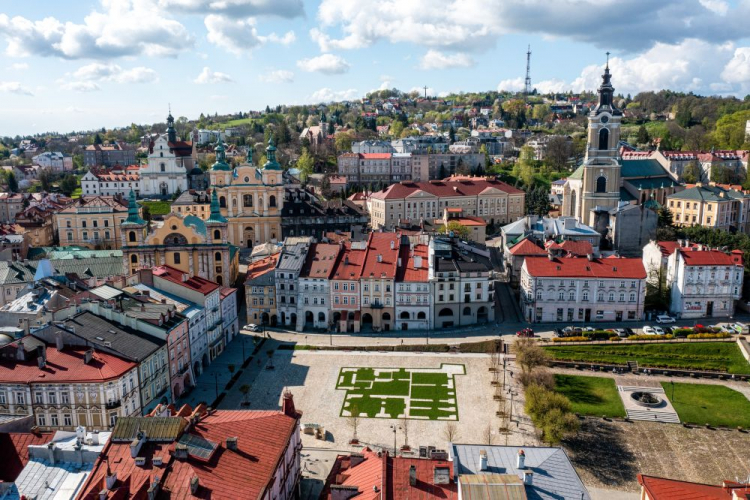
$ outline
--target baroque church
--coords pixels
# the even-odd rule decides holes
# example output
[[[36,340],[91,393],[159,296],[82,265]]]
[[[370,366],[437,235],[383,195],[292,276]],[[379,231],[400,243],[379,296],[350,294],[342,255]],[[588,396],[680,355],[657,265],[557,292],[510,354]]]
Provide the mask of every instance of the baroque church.
[[[216,193],[221,214],[228,219],[228,241],[239,247],[251,248],[259,243],[276,242],[282,239],[281,216],[284,199],[284,184],[282,168],[276,159],[276,148],[271,137],[266,150],[267,161],[260,167],[254,166],[252,160],[252,149],[248,150],[246,160],[234,169],[227,163],[224,145],[220,137],[215,148],[216,162],[209,171],[212,193]]]
[[[193,172],[196,167],[194,146],[192,141],[183,141],[178,139],[174,125],[174,119],[170,112],[167,118],[167,132],[158,136],[149,145],[148,163],[140,169],[140,196],[150,197],[168,197],[179,191],[184,193],[188,188],[188,174]]]

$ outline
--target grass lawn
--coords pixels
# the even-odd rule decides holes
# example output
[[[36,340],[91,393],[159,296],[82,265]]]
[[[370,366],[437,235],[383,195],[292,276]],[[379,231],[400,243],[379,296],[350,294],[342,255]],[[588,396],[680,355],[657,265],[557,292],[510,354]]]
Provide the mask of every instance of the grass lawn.
[[[743,394],[725,386],[704,384],[674,383],[674,394],[671,382],[662,382],[661,384],[680,418],[684,422],[700,425],[709,424],[713,426],[721,426],[750,428],[750,401]]]
[[[404,415],[408,417],[435,420],[439,418],[458,420],[455,386],[449,388],[449,383],[453,381],[453,373],[399,369],[379,369],[377,375],[372,367],[341,368],[335,389],[346,391],[341,414],[346,417],[354,411],[371,418],[399,418]]]
[[[71,198],[80,198],[82,195],[82,190],[79,186],[79,188],[76,188],[71,195]]]
[[[555,375],[556,390],[567,397],[571,401],[573,412],[585,415],[616,417],[625,417],[626,413],[621,399],[618,393],[614,379],[601,377],[583,376]]]
[[[161,215],[165,215],[169,214],[171,210],[171,204],[167,201],[145,201],[139,203],[142,205],[148,207],[152,216]]]
[[[735,342],[709,342],[703,343],[628,344],[624,345],[571,345],[549,346],[545,348],[552,357],[559,360],[599,363],[625,364],[630,360],[635,360],[642,367],[725,371],[729,373],[750,374],[750,365],[744,358]]]

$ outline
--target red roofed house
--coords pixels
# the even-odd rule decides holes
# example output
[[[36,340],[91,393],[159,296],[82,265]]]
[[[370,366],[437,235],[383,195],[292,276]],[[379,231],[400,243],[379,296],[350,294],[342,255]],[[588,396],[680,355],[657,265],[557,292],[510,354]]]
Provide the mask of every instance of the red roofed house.
[[[525,193],[503,182],[483,177],[463,177],[453,180],[421,182],[403,181],[371,194],[371,224],[374,229],[392,229],[404,223],[418,225],[421,220],[433,220],[442,216],[443,210],[447,208],[462,208],[464,216],[475,216],[481,218],[488,224],[504,224],[518,220],[525,214]]]
[[[367,248],[367,242],[344,242],[340,257],[336,263],[330,282],[331,300],[332,328],[342,332],[359,333],[361,321],[360,302],[360,280]]]
[[[366,447],[362,452],[338,456],[328,477],[320,497],[323,500],[403,500],[408,499],[433,500],[457,500],[459,496],[457,483],[453,481],[453,463],[445,459],[433,459],[393,457],[386,452],[375,452]]]
[[[551,255],[547,257],[527,257],[522,267],[521,278],[521,302],[526,320],[530,322],[559,322],[626,321],[642,320],[646,290],[646,271],[641,259],[631,258],[587,258],[577,257],[556,258]]]
[[[316,243],[310,246],[305,262],[300,272],[299,279],[298,315],[297,319],[296,330],[301,331],[306,328],[319,328],[328,330],[333,319],[329,314],[331,309],[330,304],[330,280],[333,275],[343,245],[328,243]]]
[[[395,314],[396,318],[395,329],[400,330],[420,329],[424,330],[433,328],[431,311],[432,305],[432,299],[431,286],[429,280],[429,270],[428,245],[420,243],[410,246],[405,244],[401,246],[401,259],[402,265],[398,269],[395,286]]]
[[[686,499],[695,500],[750,500],[750,484],[730,481],[723,481],[722,486],[717,486],[650,476],[638,474],[637,479],[641,487],[641,500],[682,500]]]
[[[525,236],[515,243],[511,242],[504,246],[504,258],[506,266],[506,270],[511,284],[516,285],[520,279],[522,266],[525,258],[529,256],[546,256],[548,252],[538,242],[536,238]]]
[[[186,417],[191,408],[185,407],[177,413],[168,408],[157,416],[124,418],[117,421],[110,440],[77,497],[82,500],[127,499],[192,499],[232,500],[243,498],[266,500],[290,500],[299,496],[301,442],[299,432],[300,413],[295,410],[291,392],[284,393],[282,411],[206,411],[205,405],[200,405]]]
[[[671,288],[670,313],[682,318],[727,318],[734,315],[735,302],[741,298],[744,275],[743,251],[739,250],[729,251],[697,245],[676,247],[668,259],[666,273],[666,282]]]
[[[394,305],[394,288],[396,272],[399,261],[400,235],[396,233],[384,233],[372,232],[369,237],[363,263],[360,281],[362,303],[360,307],[362,315],[361,320],[361,330],[371,328],[376,331],[387,331],[393,329],[395,312]]]
[[[0,463],[2,463],[2,467],[0,467],[0,482],[11,483],[17,478],[29,460],[29,456],[28,445],[41,445],[46,444],[53,439],[53,433],[31,432],[11,432],[9,433],[0,433]]]
[[[436,225],[447,227],[446,232],[449,233],[453,230],[449,225],[454,224],[458,224],[461,228],[465,228],[467,234],[466,239],[479,243],[484,244],[486,240],[486,232],[487,222],[483,219],[479,217],[471,215],[465,215],[462,208],[444,208],[441,219],[435,220]],[[463,236],[457,235],[463,239]]]

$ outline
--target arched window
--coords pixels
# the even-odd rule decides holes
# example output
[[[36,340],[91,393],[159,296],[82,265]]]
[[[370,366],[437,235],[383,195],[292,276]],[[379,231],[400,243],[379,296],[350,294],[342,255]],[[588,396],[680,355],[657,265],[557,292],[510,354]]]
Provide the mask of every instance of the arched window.
[[[130,231],[129,234],[129,242],[136,242],[136,235],[135,231]]]
[[[131,255],[131,259],[130,259],[132,264],[136,264],[138,263],[138,259],[137,255]]]
[[[575,301],[575,293],[574,291],[570,291],[569,294],[569,300],[571,301]]]
[[[223,285],[223,277],[221,275],[217,275],[216,278],[216,283],[220,285]]]
[[[220,208],[226,208],[226,198],[223,196],[222,195],[219,199]]]
[[[165,172],[166,168],[165,169],[165,165],[164,163],[160,163],[160,170],[161,172]]]
[[[215,252],[215,261],[221,261],[222,259],[222,257],[221,252]]]
[[[614,293],[612,292],[610,292],[608,297],[608,301],[611,302],[615,301],[614,300]]]
[[[596,192],[599,193],[604,193],[607,191],[606,184],[607,186],[607,181],[606,177],[602,176],[599,176],[596,181]]]
[[[562,291],[561,290],[558,294],[558,299],[559,301],[563,301],[564,299],[564,292]]]
[[[221,239],[221,231],[217,229],[218,230],[214,230],[214,239]]]
[[[325,322],[326,320],[325,313],[321,312],[319,312],[318,317],[318,321],[321,322]]]
[[[174,258],[174,263],[176,264],[180,264],[181,262],[181,257],[180,253],[176,252],[175,252],[173,256]]]
[[[417,319],[422,320],[426,319],[426,314],[423,312],[418,312],[417,317]]]
[[[609,150],[609,130],[606,128],[602,128],[599,132],[599,145],[598,150]]]
[[[269,206],[272,207],[276,207],[276,197],[273,195],[272,194],[269,198]]]

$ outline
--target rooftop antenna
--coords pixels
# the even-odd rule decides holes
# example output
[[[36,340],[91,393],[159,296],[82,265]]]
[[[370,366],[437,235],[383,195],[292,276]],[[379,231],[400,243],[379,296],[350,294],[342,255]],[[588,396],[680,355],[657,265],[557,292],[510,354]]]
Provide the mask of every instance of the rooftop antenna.
[[[530,65],[531,52],[530,46],[528,44],[527,54],[526,52],[527,58],[526,71],[525,86],[525,90],[524,92],[527,99],[531,91]]]

